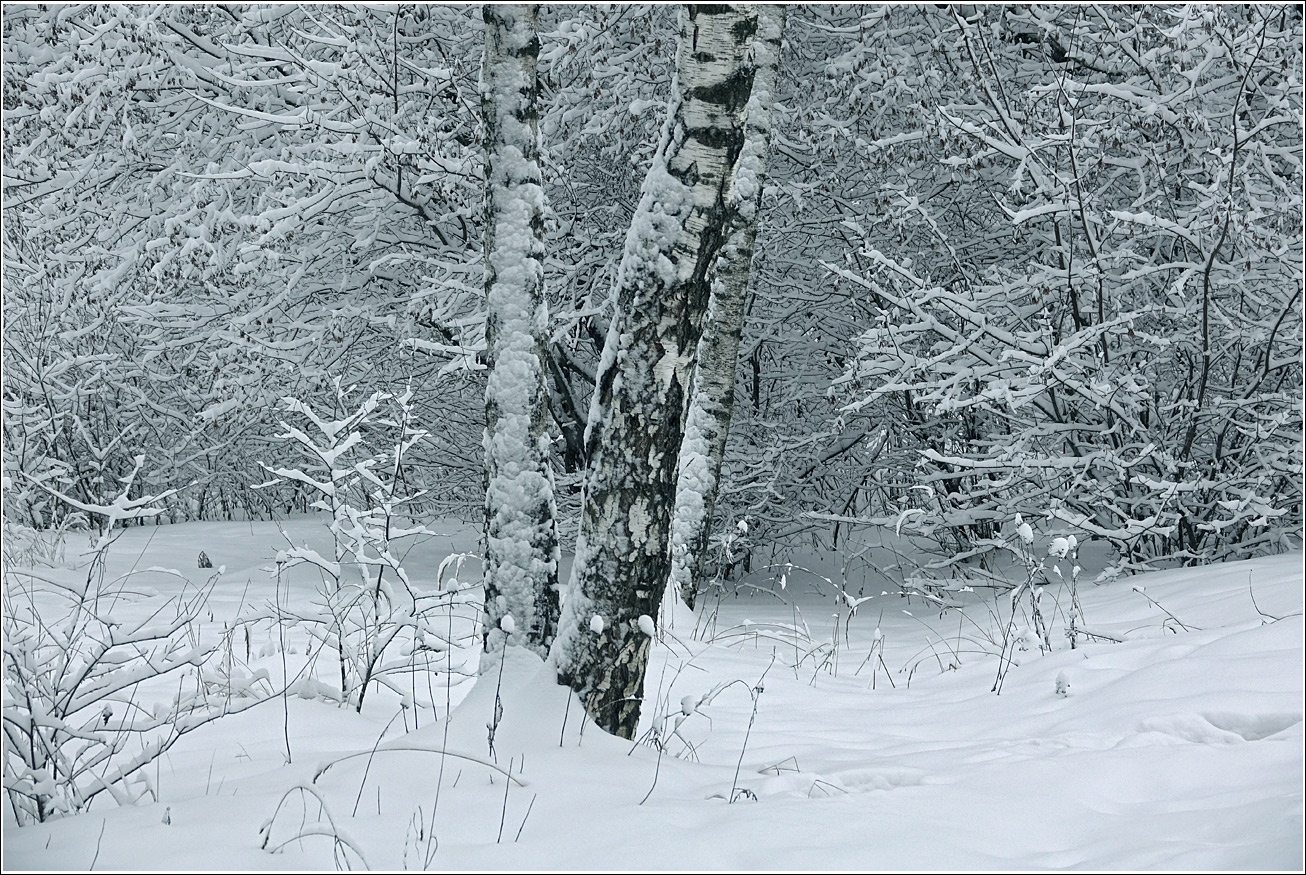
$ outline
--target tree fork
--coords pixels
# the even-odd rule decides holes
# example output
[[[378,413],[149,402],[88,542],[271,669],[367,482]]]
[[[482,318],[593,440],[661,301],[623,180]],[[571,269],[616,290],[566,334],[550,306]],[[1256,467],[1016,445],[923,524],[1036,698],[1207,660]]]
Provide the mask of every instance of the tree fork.
[[[755,11],[735,6],[689,6],[682,14],[674,86],[666,124],[628,234],[615,288],[616,307],[605,346],[587,431],[586,494],[573,571],[552,656],[559,680],[575,690],[598,726],[623,738],[633,738],[637,728],[650,643],[651,617],[656,617],[669,572],[668,541],[688,390],[709,295],[709,272],[728,233],[726,196],[744,141],[743,118],[754,75],[746,55],[758,21]]]

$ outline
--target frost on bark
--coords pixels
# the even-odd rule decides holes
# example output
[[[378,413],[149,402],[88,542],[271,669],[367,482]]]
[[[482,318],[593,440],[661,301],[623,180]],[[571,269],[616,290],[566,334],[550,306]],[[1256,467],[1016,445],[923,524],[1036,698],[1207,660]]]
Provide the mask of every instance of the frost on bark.
[[[744,141],[743,115],[754,77],[745,56],[756,25],[756,12],[735,6],[690,6],[682,13],[676,72],[667,122],[628,234],[615,289],[616,305],[601,364],[587,431],[589,458],[585,480],[586,495],[575,560],[552,657],[560,680],[576,691],[597,724],[620,737],[632,738],[638,724],[652,625],[648,617],[656,617],[669,572],[668,539],[687,393],[709,294],[708,273],[727,233],[725,196]]]
[[[744,316],[759,213],[772,134],[772,111],[785,13],[784,7],[760,6],[757,33],[753,41],[754,81],[746,112],[745,141],[725,203],[729,235],[712,268],[711,296],[697,356],[697,365],[679,460],[676,496],[671,532],[670,598],[676,593],[692,608],[700,583],[732,413],[736,363]]]
[[[557,575],[559,553],[550,454],[545,359],[548,319],[543,293],[543,192],[538,161],[539,146],[537,116],[537,6],[484,6],[485,44],[481,88],[486,154],[486,226],[484,239],[487,361],[485,455],[487,468],[485,598],[486,652],[497,653],[503,648],[502,618],[509,613],[519,636],[513,640],[546,655],[555,632],[558,612]]]

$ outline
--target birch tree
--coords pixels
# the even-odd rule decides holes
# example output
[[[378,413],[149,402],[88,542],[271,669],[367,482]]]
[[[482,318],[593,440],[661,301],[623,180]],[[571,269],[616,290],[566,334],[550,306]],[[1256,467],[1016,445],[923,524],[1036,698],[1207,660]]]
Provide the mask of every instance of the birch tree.
[[[699,344],[693,389],[678,466],[676,497],[671,532],[671,588],[692,608],[700,581],[733,408],[736,367],[772,131],[772,111],[785,14],[784,7],[758,8],[758,31],[753,43],[755,71],[751,95],[746,110],[745,141],[726,200],[729,236],[713,267],[714,276],[705,325]]]
[[[505,636],[518,623],[528,646],[545,656],[554,634],[558,610],[557,579],[559,554],[550,452],[548,397],[544,368],[549,320],[543,293],[543,192],[540,175],[537,100],[538,6],[485,5],[485,43],[481,90],[485,132],[486,163],[485,268],[487,368],[485,453],[487,473],[486,509],[485,644],[487,654],[500,651]]]
[[[668,542],[678,454],[693,363],[709,295],[709,270],[726,236],[726,193],[744,141],[743,116],[754,76],[746,55],[756,24],[756,13],[734,6],[690,6],[682,13],[675,82],[664,132],[628,235],[615,289],[616,305],[603,354],[586,436],[589,449],[584,506],[575,560],[552,657],[560,680],[578,693],[591,717],[605,730],[629,739],[637,729],[653,623],[669,573]]]

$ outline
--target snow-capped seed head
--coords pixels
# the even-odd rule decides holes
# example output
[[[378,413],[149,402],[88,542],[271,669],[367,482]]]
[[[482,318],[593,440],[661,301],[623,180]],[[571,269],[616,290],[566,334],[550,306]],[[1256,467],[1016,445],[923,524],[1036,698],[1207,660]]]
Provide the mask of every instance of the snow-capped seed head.
[[[655,623],[649,615],[645,614],[638,617],[638,627],[644,634],[650,637],[654,637],[656,633]]]
[[[510,613],[502,616],[499,622],[499,625],[502,631],[511,636],[515,631],[515,621]]]
[[[602,634],[606,625],[604,620],[600,615],[596,614],[592,616],[589,625],[590,631],[596,635]]]
[[[1051,543],[1048,548],[1048,555],[1055,558],[1064,558],[1070,549],[1070,543],[1067,538],[1057,537]]]
[[[740,534],[748,534],[749,528],[746,519],[740,519],[737,523],[737,529]]]
[[[1032,544],[1033,540],[1033,534],[1032,529],[1027,523],[1021,522],[1018,527],[1018,533],[1022,541],[1027,545]]]
[[[682,715],[687,716],[691,715],[697,707],[698,701],[693,695],[688,695],[682,698],[680,705]]]

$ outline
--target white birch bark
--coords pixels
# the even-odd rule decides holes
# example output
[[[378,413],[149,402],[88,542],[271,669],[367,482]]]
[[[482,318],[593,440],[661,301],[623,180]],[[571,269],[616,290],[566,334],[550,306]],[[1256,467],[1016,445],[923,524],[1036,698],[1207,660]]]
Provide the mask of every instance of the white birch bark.
[[[616,286],[616,308],[603,356],[587,433],[590,450],[585,482],[586,495],[575,560],[552,657],[559,679],[577,691],[591,717],[605,730],[630,739],[637,728],[652,626],[667,580],[669,530],[686,401],[709,292],[708,271],[725,237],[725,196],[744,140],[743,115],[752,83],[752,69],[745,56],[756,25],[756,11],[737,6],[690,6],[682,13],[675,84],[662,141],[647,178],[627,238]]]
[[[733,408],[736,363],[744,317],[761,200],[771,142],[773,106],[785,13],[783,6],[759,6],[757,33],[753,41],[754,81],[746,113],[745,142],[726,201],[730,233],[713,266],[712,292],[702,336],[699,342],[693,389],[678,466],[676,497],[671,532],[670,600],[678,596],[691,608],[699,589]],[[675,612],[663,611],[668,621]]]
[[[516,627],[513,640],[546,655],[555,632],[558,608],[557,579],[559,555],[548,427],[548,394],[545,370],[548,317],[543,294],[543,192],[538,161],[539,145],[537,110],[537,6],[485,5],[485,46],[481,87],[486,149],[486,226],[484,242],[488,379],[485,400],[487,426],[484,437],[486,472],[485,648],[488,654],[502,653],[506,626]]]

